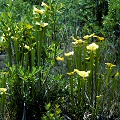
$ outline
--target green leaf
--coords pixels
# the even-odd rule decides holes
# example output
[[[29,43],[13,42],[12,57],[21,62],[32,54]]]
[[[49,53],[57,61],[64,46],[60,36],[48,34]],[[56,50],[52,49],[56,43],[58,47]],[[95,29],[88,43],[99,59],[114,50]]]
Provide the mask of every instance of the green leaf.
[[[4,37],[2,36],[0,36],[0,44],[2,44]]]
[[[28,29],[32,29],[34,27],[32,25],[28,24],[26,24],[26,28]]]
[[[51,105],[52,104],[48,103],[45,108],[47,109],[45,110],[49,110]]]

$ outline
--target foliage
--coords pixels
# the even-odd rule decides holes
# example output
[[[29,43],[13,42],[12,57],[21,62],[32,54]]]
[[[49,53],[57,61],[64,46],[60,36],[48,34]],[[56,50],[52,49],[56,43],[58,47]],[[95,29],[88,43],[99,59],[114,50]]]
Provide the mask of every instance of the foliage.
[[[7,55],[6,64],[6,68],[0,71],[0,99],[1,119],[19,120],[30,119],[36,120],[43,119],[59,119],[91,119],[104,119],[104,117],[107,119],[112,116],[114,109],[118,103],[119,99],[119,69],[116,68],[119,60],[119,8],[119,0],[116,3],[115,0],[73,0],[44,0],[44,2],[40,0],[5,0],[7,1],[0,0],[0,10],[1,14],[0,21],[0,52]]]
[[[6,117],[9,119],[20,119],[26,117],[26,119],[31,119],[29,118],[35,119],[39,119],[45,111],[45,109],[44,107],[46,102],[54,102],[59,97],[61,93],[60,92],[61,87],[59,82],[61,78],[60,76],[57,76],[53,78],[50,74],[50,70],[52,70],[47,67],[47,68],[43,70],[43,68],[40,68],[38,69],[34,67],[31,72],[20,66],[13,66],[9,68],[9,72],[1,79],[6,79],[6,84],[7,82],[8,86],[5,86],[8,90],[9,95],[8,93],[6,100],[7,101],[6,106],[8,116]],[[43,76],[42,80],[43,82],[42,86],[40,88],[39,85],[39,80],[37,74],[40,72],[42,72]],[[59,87],[58,85],[59,83]]]
[[[105,39],[102,37],[97,36],[94,34],[90,34],[92,35],[88,35],[84,36],[84,40],[73,38],[75,37],[72,37],[75,42],[71,42],[74,46],[74,51],[68,53],[64,53],[67,58],[67,73],[70,77],[69,76],[69,81],[71,98],[71,102],[72,106],[71,105],[72,112],[71,110],[73,117],[75,113],[81,119],[82,119],[85,112],[89,112],[89,114],[91,114],[92,119],[98,119],[103,112],[107,117],[109,109],[112,104],[111,101],[113,101],[114,92],[116,87],[117,79],[116,77],[120,74],[118,73],[111,72],[113,71],[113,67],[115,66],[117,66],[110,63],[106,63],[108,67],[107,68],[107,72],[101,73],[99,59],[100,61],[100,49],[102,45],[102,41]],[[107,96],[108,98],[106,101],[107,101],[108,105],[105,105],[104,101],[106,98]],[[92,40],[96,41],[97,42],[95,43],[90,44],[91,39]],[[106,106],[106,110],[102,107],[100,106],[105,106],[105,108]],[[111,94],[110,97],[109,97],[108,96],[109,92]],[[76,72],[78,75],[77,77],[75,74]],[[112,76],[111,78],[112,74],[114,74],[113,79]],[[98,39],[97,41],[94,39],[96,38]],[[93,39],[91,38],[92,36],[93,38]]]
[[[45,107],[47,111],[46,113],[47,114],[43,116],[42,120],[49,120],[47,119],[52,120],[62,120],[64,118],[60,117],[60,115],[61,111],[59,107],[60,106],[56,104],[55,106],[56,107],[52,109],[52,107],[50,103],[46,104],[46,107]]]
[[[120,6],[120,1],[118,0],[119,1],[112,0],[110,1],[108,1],[108,10],[109,8],[108,14],[105,18],[103,23],[106,31],[107,31],[109,30],[108,34],[106,33],[108,36],[111,36],[112,39],[112,36],[114,40],[115,39],[119,38],[119,25],[120,17],[119,13],[120,9],[119,4]],[[113,35],[110,35],[111,33]]]
[[[118,1],[112,0],[108,1],[108,15],[106,16],[104,16],[103,27],[104,25],[103,29],[104,31],[103,33],[106,37],[107,35],[108,40],[111,44],[109,45],[112,50],[111,54],[115,56],[114,61],[119,64],[119,60],[120,56],[119,57],[120,49],[119,51],[120,43],[120,23],[119,25],[120,17],[119,13],[120,9],[120,1]]]
[[[19,22],[17,17],[13,15],[15,8],[14,4],[17,5],[12,1],[11,0],[9,4],[10,6],[5,10],[8,10],[7,15],[4,11],[2,14],[1,21],[2,38],[5,39],[2,41],[2,45],[5,46],[6,53],[8,54],[8,75],[4,77],[7,79],[8,88],[9,92],[8,101],[8,115],[8,119],[18,119],[18,120],[25,116],[28,120],[30,118],[29,117],[38,119],[42,116],[41,115],[44,110],[44,106],[45,102],[55,101],[56,99],[57,93],[56,95],[57,90],[59,91],[58,82],[61,78],[61,75],[57,75],[57,76],[53,78],[52,74],[51,76],[51,71],[54,67],[55,63],[55,58],[56,54],[60,53],[60,50],[57,51],[59,43],[57,40],[57,34],[56,32],[57,28],[56,13],[60,6],[55,5],[55,8],[50,0],[49,2],[50,6],[44,3],[42,3],[43,6],[39,9],[35,6],[34,5],[32,15],[30,11],[29,17],[32,17],[32,19],[28,19],[28,16],[21,15],[23,17]],[[31,116],[30,116],[26,113],[26,109],[28,112]],[[55,97],[51,97],[51,92],[54,96]],[[50,36],[51,33],[53,33],[53,36]],[[41,98],[39,101],[39,96],[41,96]],[[29,20],[33,20],[30,23]],[[56,92],[54,92],[54,89],[56,89]],[[37,113],[38,110],[40,114]],[[51,87],[52,84],[52,89]],[[16,103],[17,105],[14,104]]]
[[[0,100],[1,104],[1,118],[0,119],[4,119],[5,117],[4,118],[5,114],[5,104],[7,91],[6,86],[6,81],[4,77],[5,77],[6,72],[4,72],[0,71],[0,77],[1,75],[0,80],[1,80],[0,83],[0,92],[1,102]]]

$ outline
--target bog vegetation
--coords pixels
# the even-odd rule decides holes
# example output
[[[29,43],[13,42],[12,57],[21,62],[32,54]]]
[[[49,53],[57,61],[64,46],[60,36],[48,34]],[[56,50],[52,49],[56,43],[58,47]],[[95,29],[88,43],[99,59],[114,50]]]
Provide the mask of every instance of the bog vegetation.
[[[45,1],[38,0],[0,0],[0,58],[0,69],[0,120],[107,120],[111,119],[115,120],[120,118],[120,86],[120,71],[119,67],[120,53],[120,1],[118,0],[43,0]],[[1,59],[3,55],[5,59]]]

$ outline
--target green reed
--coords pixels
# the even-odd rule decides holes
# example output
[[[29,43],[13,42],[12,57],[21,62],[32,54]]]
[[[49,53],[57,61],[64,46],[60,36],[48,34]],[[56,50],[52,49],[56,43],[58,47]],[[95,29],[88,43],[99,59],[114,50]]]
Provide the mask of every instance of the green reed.
[[[73,92],[74,86],[73,81],[74,77],[73,76],[73,72],[71,72],[71,66],[72,68],[71,64],[72,60],[72,55],[75,53],[71,52],[69,53],[65,53],[65,55],[67,58],[67,72],[69,73],[67,73],[70,77],[69,76],[70,86],[71,99],[72,103],[72,115],[74,111],[74,104],[75,106],[74,101],[74,96]]]
[[[107,66],[107,74],[105,80],[105,86],[106,84],[105,88],[106,86],[106,91],[104,92],[108,92],[110,94],[107,107],[106,114],[110,113],[109,112],[109,110],[111,106],[113,100],[116,87],[117,79],[118,75],[119,77],[119,72],[113,74],[115,75],[111,76],[113,73],[113,68],[117,66],[111,63],[105,63]],[[108,88],[110,88],[111,87],[110,91]],[[112,79],[112,83],[111,81]]]
[[[100,68],[99,70],[100,64],[100,52],[102,44],[102,41],[105,39],[102,37],[97,36],[94,34],[90,34],[92,35],[88,35],[84,36],[84,40],[78,39],[74,39],[76,38],[72,37],[74,41],[74,42],[71,43],[74,44],[74,49],[73,53],[74,53],[73,57],[73,61],[69,61],[69,65],[71,65],[71,71],[67,71],[70,76],[72,75],[70,82],[71,94],[72,94],[71,97],[72,102],[75,98],[74,97],[75,92],[73,92],[74,84],[73,78],[76,78],[78,82],[76,83],[78,84],[77,89],[78,90],[77,94],[78,98],[77,100],[78,106],[77,108],[80,114],[81,112],[83,115],[86,110],[87,109],[84,109],[87,104],[89,105],[92,112],[92,118],[95,119],[99,113],[98,109],[99,109],[102,104],[102,107],[104,102],[103,99],[107,93],[107,89],[108,89],[110,84],[109,81],[110,77],[111,79],[111,75],[112,69],[111,69],[114,65],[109,63],[105,63],[108,65],[106,78],[100,73]],[[106,80],[105,84],[106,86],[105,95],[101,95],[102,85],[104,83],[103,81],[105,78]],[[116,80],[115,80],[112,85],[112,91],[115,90]],[[91,38],[93,42],[93,40],[97,39],[98,42],[91,43]],[[111,96],[108,107],[110,104],[111,106],[111,102],[112,98]],[[77,73],[78,75],[79,76],[75,76],[74,73]],[[75,109],[75,106],[73,105],[74,107],[71,108]],[[71,104],[77,104],[75,103],[71,102],[73,103]],[[67,59],[67,63],[68,65],[68,61]],[[73,72],[72,70],[73,68],[74,70]],[[109,106],[108,109],[109,111]],[[76,110],[71,110],[74,111]],[[88,62],[87,60],[88,58]],[[70,66],[69,67],[70,69]]]
[[[94,72],[95,82],[94,80],[95,84],[94,82],[95,88],[95,98],[94,96],[95,101],[95,105],[94,105],[96,109],[96,100],[97,102],[96,97],[97,96],[101,93],[99,93],[100,89],[98,82],[99,81],[98,78],[99,80],[98,76],[98,72],[99,68],[98,70],[99,66],[99,49],[96,50],[95,63],[95,74]]]
[[[74,46],[74,55],[75,61],[75,65],[77,69],[82,69],[82,63],[81,65],[82,61],[82,43],[76,46]],[[78,76],[78,107],[80,105],[81,101],[80,97],[81,99],[81,91],[80,93],[81,89],[81,84],[82,86],[80,78]],[[83,89],[82,88],[82,90],[83,90]],[[83,95],[82,94],[82,96],[83,96]]]
[[[1,110],[2,118],[3,119],[5,119],[5,110],[6,96],[7,92],[5,91],[7,91],[6,86],[6,78],[5,77],[7,73],[5,72],[1,72],[0,75],[1,73],[1,77],[0,77],[2,81],[1,82],[0,88],[1,98],[1,108],[2,112]]]

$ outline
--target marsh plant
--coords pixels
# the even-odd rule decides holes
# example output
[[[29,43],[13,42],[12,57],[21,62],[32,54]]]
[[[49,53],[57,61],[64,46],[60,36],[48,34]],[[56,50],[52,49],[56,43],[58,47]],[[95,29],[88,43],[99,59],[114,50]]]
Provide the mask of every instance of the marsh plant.
[[[41,1],[35,1],[42,5],[36,5],[32,6],[26,2],[20,2],[23,0],[18,0],[21,4],[20,7],[17,1],[10,0],[4,7],[6,9],[1,12],[0,23],[0,50],[4,51],[7,56],[6,64],[6,68],[0,71],[0,91],[1,113],[2,119],[16,120],[31,120],[29,119],[37,120],[41,119],[45,120],[52,119],[60,120],[65,119],[60,116],[67,116],[67,118],[71,117],[73,119],[86,119],[87,116],[92,119],[99,119],[109,115],[110,109],[115,99],[114,98],[119,75],[119,72],[116,72],[114,68],[118,67],[109,61],[104,63],[103,62],[103,54],[101,54],[101,48],[103,51],[103,45],[105,45],[106,41],[104,37],[101,37],[94,34],[86,35],[82,38],[80,37],[76,37],[78,35],[80,28],[76,28],[76,33],[74,38],[74,36],[71,37],[72,41],[72,47],[71,51],[62,54],[61,45],[61,41],[67,41],[67,38],[69,38],[69,34],[72,35],[72,26],[70,31],[68,28],[71,26],[66,27],[66,21],[64,21],[64,29],[61,28],[62,21],[59,16],[62,16],[61,8],[66,6],[54,0],[48,0],[46,3]],[[83,25],[84,26],[83,33],[90,33],[92,29],[88,32],[89,29]],[[15,6],[19,6],[20,14],[17,15],[16,8]],[[79,20],[72,25],[76,25]],[[101,67],[101,62],[104,67],[105,68]],[[25,8],[27,5],[27,13]],[[64,97],[64,103],[62,101]],[[87,5],[85,3],[83,6]],[[92,15],[90,11],[88,12]]]
[[[1,23],[0,26],[2,31],[1,38],[2,40],[0,45],[3,47],[7,55],[6,67],[7,67],[5,71],[7,71],[5,75],[1,72],[2,76],[1,77],[1,88],[0,90],[2,94],[1,96],[2,106],[2,116],[3,120],[5,115],[7,119],[36,119],[40,119],[42,116],[44,110],[45,112],[45,102],[55,101],[57,94],[54,93],[54,89],[58,86],[58,80],[61,79],[61,75],[58,74],[54,79],[51,73],[56,61],[55,56],[61,51],[57,50],[60,43],[57,41],[57,22],[56,18],[57,16],[56,12],[58,12],[61,7],[61,4],[57,5],[58,4],[54,4],[53,5],[54,1],[49,0],[47,4],[42,1],[41,6],[36,6],[38,5],[33,6],[33,11],[29,15],[32,19],[28,19],[28,16],[23,15],[20,21],[14,17],[14,14],[12,14],[14,6],[14,1],[10,0],[10,2],[6,9],[7,12],[2,12],[1,19],[0,18]],[[6,89],[8,93],[6,98],[7,100],[7,105],[5,110],[5,103]],[[54,97],[50,97],[50,90],[55,95]],[[29,20],[33,20],[30,23]],[[53,34],[51,37],[51,32]]]
[[[116,65],[115,65],[111,63],[104,63],[106,69],[103,73],[100,69],[100,59],[101,55],[100,54],[100,50],[104,41],[104,37],[100,37],[95,35],[96,34],[90,34],[92,35],[87,35],[82,38],[84,39],[80,39],[74,38],[72,35],[72,40],[73,38],[74,42],[72,42],[73,46],[73,51],[64,54],[67,62],[67,72],[69,80],[70,91],[71,105],[71,110],[73,117],[77,112],[77,114],[81,119],[87,111],[89,114],[91,118],[92,116],[92,119],[97,119],[103,114],[107,116],[114,97],[114,92],[116,88],[117,78],[119,75],[119,73],[113,70]],[[110,91],[111,95],[109,97],[108,94]],[[62,58],[58,60],[63,60],[63,58]],[[112,77],[113,73],[115,75]],[[107,97],[108,99],[105,98]]]

